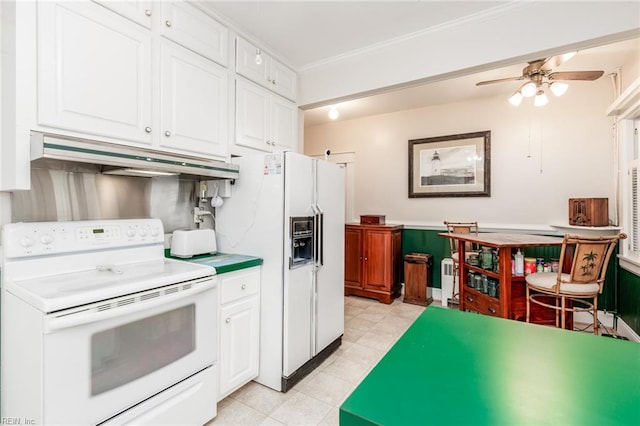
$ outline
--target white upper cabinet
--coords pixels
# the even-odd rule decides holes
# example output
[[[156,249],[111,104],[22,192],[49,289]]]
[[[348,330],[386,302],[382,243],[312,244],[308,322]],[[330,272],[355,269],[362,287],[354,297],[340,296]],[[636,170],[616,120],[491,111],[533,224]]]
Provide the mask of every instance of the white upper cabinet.
[[[191,4],[179,0],[167,1],[131,0],[94,0],[109,9],[129,19],[150,29],[157,27],[161,35],[224,66],[228,65],[228,29],[218,22]]]
[[[150,29],[152,25],[153,6],[151,0],[94,0],[94,1],[131,20]]]
[[[37,128],[76,137],[95,138],[130,145],[143,144],[159,149],[228,160],[229,106],[228,70],[219,64],[227,64],[227,29],[192,5],[181,1],[163,2],[110,1],[98,3],[87,1],[63,2],[42,1],[37,3],[37,81]]]
[[[272,59],[270,62],[270,72],[267,80],[275,92],[285,97],[294,101],[296,100],[296,88],[297,82],[296,73],[279,62]]]
[[[96,4],[88,2],[39,2],[38,7],[38,34],[37,57],[38,92],[38,124],[63,128],[76,131],[145,143],[151,143],[151,134],[145,131],[151,124],[151,38],[149,32],[135,23],[128,21]]]
[[[248,81],[238,78],[236,82],[236,145],[242,146],[269,152],[273,151],[292,150],[296,147],[297,123],[297,106],[293,103],[282,98]]]
[[[208,153],[226,157],[228,152],[227,133],[227,101],[228,77],[226,69],[192,52],[182,49],[168,41],[163,41],[162,48],[162,112],[160,145],[184,151],[192,151],[196,153]]]
[[[253,81],[263,86],[267,86],[269,68],[268,67],[267,55],[263,52],[259,52],[262,59],[261,63],[257,63],[255,59],[258,52],[258,48],[238,36],[236,39],[236,72]]]
[[[160,3],[162,10],[162,17],[160,26],[162,35],[222,65],[226,66],[228,62],[228,29],[218,22],[190,4],[180,1],[164,1]]]
[[[237,36],[236,41],[236,72],[257,83],[291,100],[296,101],[297,78],[296,73],[292,70],[252,44]],[[256,63],[256,55],[260,51],[261,63]]]
[[[270,119],[270,138],[273,146],[279,150],[296,151],[297,123],[298,110],[296,105],[288,101],[277,96],[272,96],[271,100]]]

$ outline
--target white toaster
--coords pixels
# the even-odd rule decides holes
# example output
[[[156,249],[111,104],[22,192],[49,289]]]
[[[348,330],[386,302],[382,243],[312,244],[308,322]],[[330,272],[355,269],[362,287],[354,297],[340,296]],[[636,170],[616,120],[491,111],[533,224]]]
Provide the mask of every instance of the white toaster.
[[[211,229],[187,229],[183,230],[177,230],[172,233],[170,254],[175,257],[186,258],[202,254],[215,254],[217,250],[215,231]]]

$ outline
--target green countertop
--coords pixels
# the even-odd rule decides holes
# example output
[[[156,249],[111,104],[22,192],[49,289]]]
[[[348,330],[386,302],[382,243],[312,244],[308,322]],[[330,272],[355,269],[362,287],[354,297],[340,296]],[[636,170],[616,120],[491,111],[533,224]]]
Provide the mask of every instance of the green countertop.
[[[262,265],[263,259],[255,256],[239,254],[218,253],[213,255],[210,254],[194,256],[190,258],[182,258],[171,256],[168,248],[165,252],[165,256],[169,258],[198,263],[214,267],[217,274],[222,274],[247,268]]]
[[[543,424],[562,425],[640,425],[640,344],[631,342],[447,309],[430,305],[340,407],[340,425],[421,425],[425,424],[480,425],[539,425]]]

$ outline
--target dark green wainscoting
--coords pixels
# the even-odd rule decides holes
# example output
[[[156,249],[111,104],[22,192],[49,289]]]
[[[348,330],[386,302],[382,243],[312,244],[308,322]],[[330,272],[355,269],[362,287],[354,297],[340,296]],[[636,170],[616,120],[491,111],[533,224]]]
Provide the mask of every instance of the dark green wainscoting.
[[[426,253],[432,255],[433,266],[431,271],[433,288],[441,288],[440,267],[442,259],[449,257],[450,252],[448,239],[437,234],[445,232],[444,230],[410,229],[403,229],[402,255],[410,253]],[[636,292],[632,294],[626,294],[627,290],[619,291],[616,286],[618,272],[616,251],[612,257],[608,269],[603,293],[598,300],[599,309],[604,311],[615,312],[616,308],[616,297],[618,301],[618,309],[623,305],[619,305],[623,298],[631,298],[636,309],[632,314],[638,322],[638,305],[640,290],[640,284],[633,286]],[[548,260],[552,258],[559,258],[560,247],[531,247],[523,250],[526,257],[542,257]],[[628,274],[634,279],[636,284],[640,282],[640,278],[632,274]],[[631,324],[625,319],[626,324]]]
[[[640,277],[624,269],[619,268],[618,277],[619,283],[618,306],[618,312],[623,321],[638,334],[640,334]]]

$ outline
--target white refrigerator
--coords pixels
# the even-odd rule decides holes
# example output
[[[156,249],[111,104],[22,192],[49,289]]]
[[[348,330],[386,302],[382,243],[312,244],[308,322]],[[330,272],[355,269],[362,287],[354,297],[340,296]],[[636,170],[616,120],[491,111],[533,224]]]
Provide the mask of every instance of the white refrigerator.
[[[273,389],[285,392],[339,347],[344,330],[344,169],[336,164],[295,153],[287,152],[234,158],[233,162],[240,166],[240,176],[231,187],[231,196],[216,211],[216,230],[219,252],[256,255],[263,258],[260,315],[260,370],[256,381]]]

